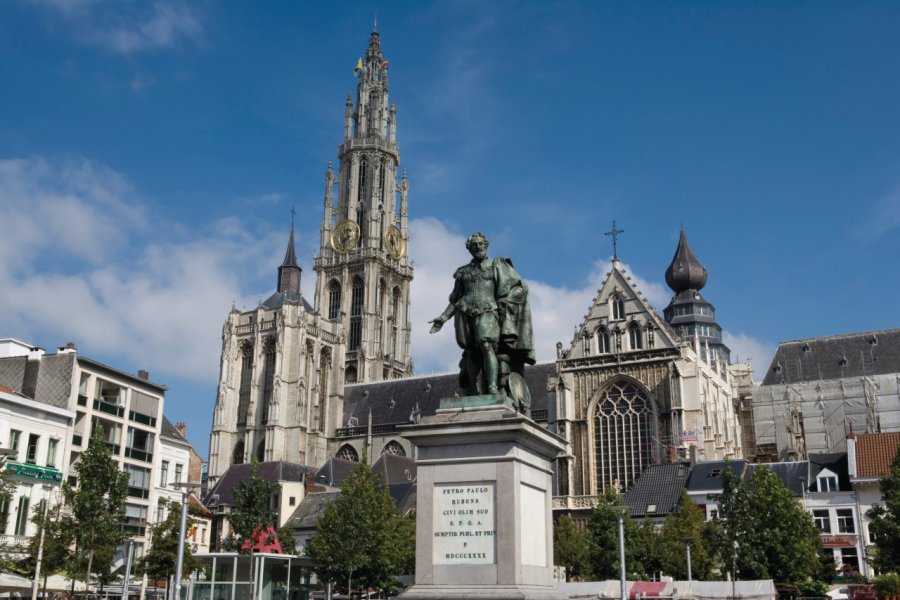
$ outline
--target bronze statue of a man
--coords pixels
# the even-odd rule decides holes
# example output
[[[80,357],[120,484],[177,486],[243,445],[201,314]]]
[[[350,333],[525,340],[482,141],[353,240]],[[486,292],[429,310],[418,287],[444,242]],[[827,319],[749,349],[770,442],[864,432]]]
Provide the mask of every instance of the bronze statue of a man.
[[[439,332],[444,323],[453,315],[457,343],[464,350],[460,365],[460,384],[468,395],[503,394],[510,398],[521,413],[530,414],[530,394],[524,380],[524,365],[535,363],[533,336],[527,286],[515,269],[510,258],[499,257],[491,259],[487,257],[488,240],[482,232],[476,232],[467,239],[466,246],[472,256],[471,262],[459,268],[454,274],[455,284],[447,307],[440,316],[432,321],[431,333]]]

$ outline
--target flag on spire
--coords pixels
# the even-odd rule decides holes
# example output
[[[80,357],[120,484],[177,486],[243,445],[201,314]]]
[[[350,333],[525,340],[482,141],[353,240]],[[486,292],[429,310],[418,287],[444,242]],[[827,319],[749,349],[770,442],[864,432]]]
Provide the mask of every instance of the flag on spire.
[[[360,72],[363,70],[363,65],[362,61],[360,57],[356,66],[354,70],[354,76],[358,77]]]

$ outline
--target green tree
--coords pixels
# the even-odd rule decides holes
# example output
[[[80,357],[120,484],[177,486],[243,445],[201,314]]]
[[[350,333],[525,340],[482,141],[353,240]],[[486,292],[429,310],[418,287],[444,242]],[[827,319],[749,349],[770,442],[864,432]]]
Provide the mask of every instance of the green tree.
[[[74,532],[71,520],[68,516],[62,514],[62,503],[47,507],[46,520],[42,502],[35,509],[32,521],[37,527],[35,535],[30,539],[27,554],[24,560],[20,562],[18,572],[29,577],[34,577],[42,529],[44,534],[43,550],[41,564],[41,576],[45,579],[51,575],[65,570],[71,555],[71,548],[74,538]]]
[[[234,492],[234,499],[235,503],[227,518],[231,526],[231,538],[225,542],[226,547],[234,551],[251,552],[241,548],[244,540],[251,539],[258,528],[265,528],[274,524],[275,512],[272,506],[271,497],[276,485],[264,479],[258,474],[258,462],[254,461],[251,466],[250,475],[241,481]]]
[[[8,521],[9,510],[17,485],[10,475],[6,467],[5,457],[0,457],[0,507],[4,508],[0,512],[0,531],[4,531]]]
[[[880,573],[900,572],[900,446],[896,454],[892,462],[889,473],[880,479],[880,489],[882,497],[882,502],[872,507],[867,513],[871,520],[869,527],[870,532],[875,538],[875,552],[873,564]]]
[[[589,572],[588,555],[588,545],[586,536],[578,530],[572,518],[568,515],[561,515],[558,520],[554,529],[554,561],[556,565],[566,568],[566,581],[579,580]]]
[[[659,533],[656,526],[650,518],[645,518],[638,528],[636,533],[635,544],[635,562],[643,566],[643,572],[645,577],[652,578],[653,575],[662,571],[662,567],[660,539]],[[633,570],[629,567],[629,571]]]
[[[64,482],[63,489],[66,504],[70,509],[76,552],[69,562],[69,574],[74,577],[83,578],[89,581],[92,574],[96,575],[102,584],[110,580],[112,563],[117,549],[127,538],[122,528],[125,515],[125,500],[127,495],[128,477],[119,467],[104,439],[102,426],[98,426],[91,437],[88,447],[81,455],[74,467],[77,477],[77,488]]]
[[[715,564],[713,555],[707,546],[706,524],[703,510],[692,501],[686,490],[682,489],[678,507],[668,515],[660,533],[660,558],[663,572],[677,579],[687,579],[687,545],[691,550],[691,564],[692,578],[705,581],[711,577]]]
[[[816,574],[819,564],[820,539],[812,518],[795,500],[792,493],[786,488],[776,474],[763,464],[755,468],[749,481],[718,506],[724,542],[736,541],[732,564],[736,564],[738,576],[745,579],[770,579],[785,583],[801,583],[809,580]],[[727,561],[724,566],[729,569]]]
[[[335,582],[339,585],[347,584],[348,589],[354,586],[368,590],[391,588],[398,586],[396,576],[407,570],[414,559],[414,525],[410,518],[395,514],[393,502],[378,478],[363,461],[354,468],[343,484],[338,498],[328,506],[317,524],[316,531],[309,543],[307,554],[316,564],[316,572],[321,580]]]
[[[180,534],[181,505],[175,501],[170,501],[165,504],[167,512],[166,518],[151,529],[151,548],[136,562],[136,573],[141,574],[146,574],[149,580],[156,582],[166,581],[176,572],[177,564],[177,556]],[[182,576],[186,576],[194,570],[200,567],[199,561],[193,557],[187,538],[184,543],[183,566]],[[194,520],[189,517],[187,523],[187,531],[194,524]]]
[[[591,515],[588,525],[588,556],[594,579],[618,579],[620,570],[618,534],[618,521],[624,510],[622,497],[613,489],[608,488],[599,495],[598,504]],[[636,543],[638,525],[626,514],[623,521],[626,571],[629,578],[636,578],[645,576],[643,565],[637,562]]]

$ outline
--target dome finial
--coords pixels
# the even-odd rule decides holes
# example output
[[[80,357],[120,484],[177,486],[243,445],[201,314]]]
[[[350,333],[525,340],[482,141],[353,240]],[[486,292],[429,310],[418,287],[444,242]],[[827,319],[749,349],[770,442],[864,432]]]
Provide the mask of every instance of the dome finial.
[[[677,294],[689,290],[698,291],[704,287],[707,281],[707,271],[697,259],[689,246],[684,229],[682,225],[679,242],[674,256],[665,274],[666,284]]]

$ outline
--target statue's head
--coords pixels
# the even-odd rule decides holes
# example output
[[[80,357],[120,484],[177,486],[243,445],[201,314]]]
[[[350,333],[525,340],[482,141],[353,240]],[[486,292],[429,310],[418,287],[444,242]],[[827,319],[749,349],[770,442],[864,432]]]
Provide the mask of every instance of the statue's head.
[[[486,257],[486,252],[489,245],[489,242],[486,236],[481,232],[475,232],[466,240],[466,248],[472,255],[481,258]]]

